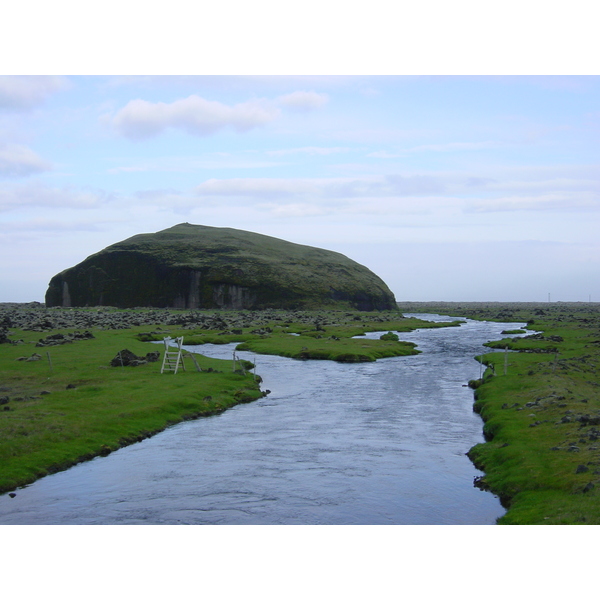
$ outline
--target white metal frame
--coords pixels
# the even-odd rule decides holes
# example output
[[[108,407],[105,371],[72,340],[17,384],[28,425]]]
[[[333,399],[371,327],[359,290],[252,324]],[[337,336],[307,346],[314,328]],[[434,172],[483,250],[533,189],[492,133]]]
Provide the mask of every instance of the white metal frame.
[[[183,337],[179,337],[174,339],[170,337],[165,337],[163,340],[165,347],[164,355],[161,369],[161,373],[168,371],[173,371],[175,375],[180,366],[185,372],[185,366],[182,354]],[[171,342],[175,342],[177,350],[172,350]]]

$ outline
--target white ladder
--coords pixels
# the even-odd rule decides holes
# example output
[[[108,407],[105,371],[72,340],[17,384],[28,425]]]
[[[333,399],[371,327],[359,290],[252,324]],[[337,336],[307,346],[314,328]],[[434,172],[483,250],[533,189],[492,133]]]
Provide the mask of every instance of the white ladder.
[[[175,375],[180,365],[185,372],[185,366],[182,354],[182,349],[183,337],[179,337],[173,340],[173,339],[169,337],[165,337],[163,340],[165,346],[165,350],[161,369],[161,373],[168,371],[173,371]],[[173,350],[170,344],[174,340],[177,350]]]

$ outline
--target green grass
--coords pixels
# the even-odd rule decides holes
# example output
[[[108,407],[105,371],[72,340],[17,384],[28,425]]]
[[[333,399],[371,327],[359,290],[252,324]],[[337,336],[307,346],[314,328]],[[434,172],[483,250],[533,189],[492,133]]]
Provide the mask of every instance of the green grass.
[[[505,356],[504,352],[489,353],[482,357],[485,363],[494,367],[495,376],[489,368],[482,381],[472,382],[475,392],[474,408],[483,417],[486,442],[473,447],[468,454],[475,465],[486,473],[477,485],[498,495],[508,512],[498,520],[499,524],[600,524],[600,382],[598,375],[600,364],[600,305],[578,304],[529,305],[516,304],[461,304],[460,308],[446,305],[437,308],[447,314],[502,321],[529,322],[529,328],[542,332],[543,339],[506,339],[486,344],[493,348],[513,350]],[[426,312],[437,312],[428,303]]]
[[[122,446],[138,441],[182,420],[218,413],[236,404],[258,398],[262,394],[252,376],[232,373],[232,362],[196,357],[203,371],[197,372],[191,360],[186,359],[186,372],[160,374],[161,361],[135,367],[109,367],[109,363],[119,350],[126,348],[141,356],[158,347],[135,340],[136,330],[115,331],[93,331],[96,338],[48,348],[36,348],[33,343],[40,335],[15,330],[15,339],[24,338],[25,345],[0,345],[0,397],[9,396],[9,402],[0,407],[0,491],[5,492],[87,459],[106,454]],[[32,362],[17,361],[20,356],[29,356],[37,351],[43,359]],[[51,371],[46,352],[50,354],[52,365]]]

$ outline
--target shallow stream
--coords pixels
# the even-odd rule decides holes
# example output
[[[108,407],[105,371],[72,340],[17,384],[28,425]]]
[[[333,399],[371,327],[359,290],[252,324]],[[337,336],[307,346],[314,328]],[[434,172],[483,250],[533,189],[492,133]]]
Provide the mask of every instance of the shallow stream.
[[[459,327],[420,330],[399,334],[402,340],[415,342],[423,354],[379,360],[373,363],[343,364],[327,361],[303,361],[239,351],[239,357],[257,361],[257,371],[263,378],[262,388],[272,392],[254,403],[239,405],[219,415],[181,423],[149,439],[40,480],[18,491],[16,497],[0,496],[0,524],[493,524],[504,512],[496,497],[473,487],[473,478],[479,474],[465,454],[471,446],[482,441],[482,420],[472,412],[473,392],[465,383],[480,376],[480,366],[473,356],[489,351],[481,345],[488,340],[501,339],[501,330],[521,328],[523,324],[467,321]],[[186,347],[206,355],[231,359],[235,344]],[[409,316],[438,321],[451,321],[455,318],[423,314]]]

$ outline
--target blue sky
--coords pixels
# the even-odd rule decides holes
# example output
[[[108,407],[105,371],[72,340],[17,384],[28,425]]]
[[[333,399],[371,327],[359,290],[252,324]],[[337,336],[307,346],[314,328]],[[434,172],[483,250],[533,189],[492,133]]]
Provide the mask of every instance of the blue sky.
[[[575,301],[600,300],[600,149],[600,78],[596,76],[302,76],[11,76],[0,76],[0,250],[0,301],[43,301],[49,278],[110,244],[139,233],[157,231],[181,222],[244,229],[341,252],[382,276],[399,300],[511,301]]]

